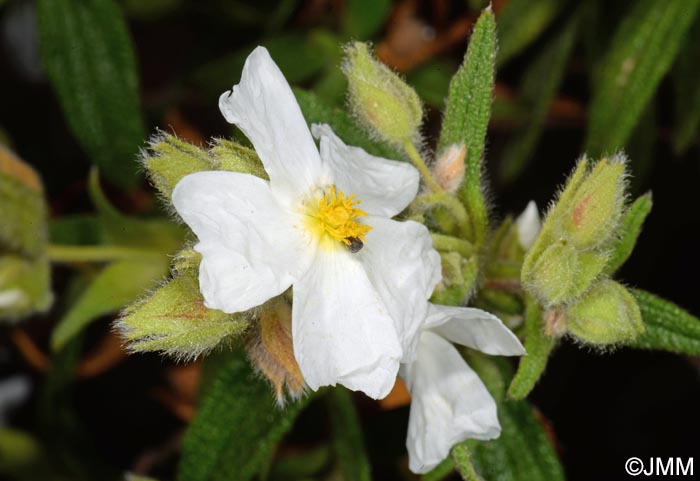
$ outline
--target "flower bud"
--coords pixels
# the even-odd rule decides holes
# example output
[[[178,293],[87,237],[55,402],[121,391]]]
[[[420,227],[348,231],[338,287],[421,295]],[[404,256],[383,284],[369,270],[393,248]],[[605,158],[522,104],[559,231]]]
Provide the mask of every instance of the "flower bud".
[[[569,244],[565,242],[557,242],[546,248],[533,264],[525,265],[522,272],[522,279],[527,289],[534,295],[546,306],[556,305],[566,301],[570,297],[574,284],[577,271],[578,255],[575,249]]]
[[[16,320],[34,312],[43,312],[49,308],[53,300],[53,296],[50,289],[50,271],[48,261],[44,258],[29,260],[17,256],[7,255],[0,258],[0,319]]]
[[[248,346],[248,351],[250,359],[261,373],[268,378],[275,390],[278,403],[283,406],[285,398],[285,388],[292,398],[296,399],[302,394],[305,383],[294,355],[291,328],[291,307],[286,301],[280,300],[275,302],[261,314],[256,328],[249,339]]]
[[[577,190],[571,201],[568,220],[565,228],[569,235],[572,242],[577,248],[586,249],[594,248],[601,245],[611,237],[623,211],[625,192],[625,159],[621,154],[611,160],[605,159],[600,160],[586,179]]]
[[[436,181],[443,190],[452,193],[456,191],[464,179],[465,169],[466,146],[463,144],[454,144],[447,147],[436,161],[433,170],[433,174]]]
[[[374,58],[369,51],[366,43],[355,42],[346,47],[346,58],[342,69],[348,80],[350,106],[357,117],[371,133],[375,134],[384,141],[395,144],[401,144],[416,137],[422,121],[423,114],[420,99],[414,90],[386,66]]]
[[[440,283],[437,286],[431,299],[435,303],[449,305],[461,305],[469,296],[476,284],[478,269],[477,259],[474,257],[466,258],[456,252],[441,252],[442,268],[442,275]]]
[[[644,326],[639,308],[631,294],[621,284],[608,279],[599,283],[584,295],[579,302],[568,308],[566,314],[568,331],[577,338],[586,343],[601,345],[609,345],[631,340],[641,334],[644,330]]]
[[[517,229],[518,239],[520,244],[525,252],[531,248],[541,229],[541,223],[539,214],[536,203],[534,201],[530,201],[523,212],[518,217],[515,222]]]

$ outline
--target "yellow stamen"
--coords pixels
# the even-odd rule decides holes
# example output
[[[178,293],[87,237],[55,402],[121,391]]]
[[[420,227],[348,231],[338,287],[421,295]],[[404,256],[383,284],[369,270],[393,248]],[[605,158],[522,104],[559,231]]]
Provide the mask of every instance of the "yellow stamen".
[[[341,190],[336,191],[335,186],[330,186],[323,196],[319,199],[317,205],[309,210],[309,214],[318,233],[329,237],[350,247],[354,239],[358,239],[363,242],[365,241],[365,234],[373,228],[359,223],[355,220],[368,214],[356,207],[361,201],[355,199],[355,195],[346,196]]]

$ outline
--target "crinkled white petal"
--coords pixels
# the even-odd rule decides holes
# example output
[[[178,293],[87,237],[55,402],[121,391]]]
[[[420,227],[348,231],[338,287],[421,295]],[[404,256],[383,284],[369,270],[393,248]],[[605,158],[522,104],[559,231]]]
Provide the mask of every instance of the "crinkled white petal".
[[[321,173],[322,166],[318,151],[295,97],[287,81],[264,47],[257,47],[248,57],[244,66],[240,83],[231,90],[222,94],[219,100],[219,107],[227,121],[239,127],[251,141],[269,175],[272,189],[291,196],[307,193],[314,187]]]
[[[516,336],[502,322],[499,318],[485,311],[474,308],[458,307],[430,304],[425,326],[450,341],[493,355],[525,355],[526,351]]]
[[[431,470],[447,457],[452,446],[468,438],[484,440],[499,437],[500,429],[495,402],[477,375],[467,364],[456,349],[447,341],[433,332],[425,331],[420,338],[417,361],[402,367],[401,374],[410,390],[412,398],[409,417],[407,444],[409,456],[409,468],[415,473],[422,474]]]
[[[183,178],[175,187],[172,198],[176,210],[197,236],[199,240],[194,249],[202,254],[199,276],[200,288],[207,307],[221,310],[228,313],[243,311],[252,308],[281,293],[307,268],[315,252],[315,247],[305,235],[304,229],[294,225],[298,219],[294,213],[284,210],[273,195],[267,182],[254,176],[232,172],[213,171],[193,173]]]
[[[404,210],[417,194],[419,183],[419,172],[409,163],[390,160],[374,156],[357,147],[348,146],[338,137],[327,124],[313,124],[312,129],[313,135],[320,140],[320,151],[322,160],[332,177],[331,181],[348,195],[353,194],[361,201],[360,208],[369,214],[392,217]]]
[[[402,352],[393,322],[382,300],[368,278],[361,263],[343,247],[335,249],[320,248],[312,265],[305,275],[294,284],[294,294],[292,326],[294,353],[308,387],[315,390],[321,386],[341,384],[352,390],[362,391],[372,398],[379,399],[385,397],[394,385]]]
[[[534,201],[530,201],[525,209],[516,220],[516,224],[519,242],[525,251],[529,250],[537,237],[541,229],[541,223],[540,218],[536,204]]]
[[[364,219],[365,224],[372,226],[372,230],[367,233],[364,246],[355,256],[361,260],[372,283],[381,297],[395,323],[404,352],[402,362],[408,362],[414,360],[417,340],[426,318],[428,306],[428,300],[441,276],[441,258],[432,245],[430,234],[425,226],[413,221],[399,222],[386,218],[369,216]]]

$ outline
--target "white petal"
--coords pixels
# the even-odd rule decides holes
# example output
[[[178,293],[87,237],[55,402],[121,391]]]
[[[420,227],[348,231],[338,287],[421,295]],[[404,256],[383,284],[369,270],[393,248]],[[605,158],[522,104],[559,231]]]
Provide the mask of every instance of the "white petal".
[[[267,182],[251,175],[229,172],[217,171],[194,173],[183,178],[175,187],[172,198],[174,207],[200,240],[194,249],[202,254],[199,277],[200,287],[206,306],[230,313],[247,310],[286,290],[302,271],[306,269],[314,254],[314,245],[304,238],[304,230],[294,228],[295,214],[284,211],[271,192]]]
[[[227,121],[239,127],[251,141],[261,159],[270,178],[272,189],[290,195],[294,193],[306,193],[315,185],[322,167],[318,151],[292,90],[281,72],[264,47],[257,47],[248,57],[244,66],[240,83],[233,87],[232,91],[222,94],[219,101],[219,107]]]
[[[485,311],[476,308],[456,307],[430,304],[426,326],[452,342],[476,349],[491,355],[525,355],[526,351],[518,339],[502,322],[499,318]]]
[[[402,373],[412,396],[409,418],[407,444],[410,471],[421,474],[429,471],[447,457],[452,446],[457,443],[469,438],[485,440],[499,437],[500,429],[495,402],[477,375],[467,364],[455,348],[449,342],[432,332],[426,331],[421,335],[417,360],[413,363],[402,367]]]
[[[424,324],[428,308],[428,300],[441,276],[441,258],[433,247],[429,232],[424,225],[413,221],[399,222],[381,217],[367,216],[365,224],[372,226],[372,230],[367,234],[364,246],[356,255],[361,260],[372,283],[379,293],[395,323],[404,352],[402,362],[412,361],[415,357],[415,350],[419,333]]]
[[[541,223],[537,207],[535,201],[530,201],[525,209],[516,220],[516,224],[519,241],[524,250],[527,251],[533,244],[541,229]]]
[[[353,194],[361,201],[360,208],[370,214],[392,217],[403,211],[416,196],[419,183],[419,173],[411,164],[372,156],[360,148],[345,145],[341,139],[336,136],[327,124],[313,124],[312,129],[313,135],[320,140],[321,157],[329,172],[335,185],[348,195]]]
[[[401,350],[394,325],[378,294],[369,281],[360,262],[345,249],[327,250],[320,248],[310,269],[294,286],[294,295],[292,325],[294,353],[304,378],[310,388],[315,390],[324,385],[342,384],[350,389],[362,391],[372,398],[379,399],[385,397],[394,385],[401,356]]]

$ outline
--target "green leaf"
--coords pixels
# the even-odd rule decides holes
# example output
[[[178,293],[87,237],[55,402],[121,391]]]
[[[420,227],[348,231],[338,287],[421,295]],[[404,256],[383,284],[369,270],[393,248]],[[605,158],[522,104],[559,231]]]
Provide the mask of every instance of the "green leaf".
[[[557,34],[543,49],[529,67],[523,76],[518,96],[523,110],[530,113],[523,124],[514,134],[505,147],[501,162],[501,172],[503,179],[507,182],[512,182],[518,177],[533,154],[541,135],[549,107],[564,77],[565,69],[577,36],[580,14],[577,13]]]
[[[466,443],[462,443],[455,446],[454,447],[451,452],[451,456],[455,467],[458,472],[464,481],[481,481],[480,477],[477,473],[472,462],[470,453]]]
[[[328,393],[329,412],[333,434],[333,446],[343,479],[347,481],[371,481],[371,473],[370,466],[365,449],[362,432],[351,394],[345,388],[338,386]]]
[[[208,388],[202,393],[196,418],[185,434],[177,479],[181,481],[245,481],[251,479],[271,455],[284,434],[291,428],[296,418],[308,401],[308,397],[282,408],[276,405],[269,385],[253,372],[243,352],[227,353],[217,370],[213,373]]]
[[[94,163],[102,168],[110,180],[124,187],[132,186],[137,181],[135,155],[145,135],[141,117],[137,75],[133,49],[120,7],[112,0],[39,0],[37,12],[42,60],[70,126],[77,138]]]
[[[685,153],[692,143],[700,138],[700,22],[695,22],[689,34],[689,38],[678,56],[678,60],[673,72],[673,77],[676,94],[675,111],[676,123],[673,134],[673,151],[678,155]]]
[[[534,41],[549,25],[567,2],[560,0],[509,0],[497,16],[498,26],[498,35],[499,47],[497,61],[498,65],[502,65]]]
[[[610,247],[611,253],[604,271],[605,274],[611,275],[616,271],[624,264],[631,254],[635,246],[645,220],[651,210],[653,202],[651,192],[637,198],[634,202],[623,215],[618,226],[615,239]]]
[[[390,159],[399,160],[404,157],[398,151],[387,145],[373,142],[364,131],[357,127],[345,110],[331,107],[325,104],[312,92],[294,88],[295,95],[308,124],[319,123],[328,123],[334,131],[346,144],[362,148],[371,154]]]
[[[184,238],[184,231],[182,227],[170,221],[163,219],[143,219],[126,216],[113,207],[100,187],[98,171],[94,168],[89,175],[89,191],[91,199],[97,210],[100,220],[103,225],[106,243],[124,246],[144,247],[153,249],[157,253],[167,254],[176,252],[181,246]]]
[[[221,311],[205,308],[196,277],[196,273],[188,271],[159,288],[149,298],[139,301],[125,310],[117,325],[123,336],[129,343],[129,349],[133,351],[160,351],[181,359],[191,359],[211,350],[227,337],[242,333],[248,326],[249,321],[243,314],[227,314]]]
[[[488,7],[481,15],[476,23],[466,53],[464,62],[451,81],[439,143],[438,154],[452,144],[466,144],[465,179],[460,190],[459,195],[468,212],[475,236],[472,240],[478,246],[482,245],[487,235],[488,219],[486,203],[482,189],[482,159],[485,148],[486,133],[489,121],[494,81],[494,68],[496,49],[495,19],[492,10]]]
[[[694,316],[672,303],[646,291],[635,289],[629,289],[639,306],[646,329],[642,335],[629,344],[634,347],[649,349],[662,350],[695,356],[700,355],[700,319]]]
[[[389,14],[391,6],[391,0],[347,0],[345,3],[345,9],[342,20],[344,32],[353,39],[358,40],[371,40],[372,36],[381,28]]]
[[[473,464],[479,474],[487,480],[527,481],[564,481],[563,471],[553,447],[530,405],[525,401],[504,401],[504,392],[506,384],[512,375],[509,364],[503,360],[491,358],[475,353],[470,353],[469,363],[477,372],[497,402],[499,419],[501,423],[502,431],[499,438],[489,441],[467,440],[467,445],[470,451]]]
[[[601,66],[600,74],[594,84],[590,112],[589,129],[586,144],[586,151],[594,156],[615,151],[624,146],[645,107],[652,97],[664,75],[668,72],[688,30],[700,9],[700,3],[683,0],[642,0],[633,4],[617,30]]]
[[[119,310],[137,298],[144,295],[148,287],[152,287],[155,280],[167,274],[168,266],[167,258],[163,256],[155,256],[151,259],[115,262],[107,266],[101,271],[58,323],[52,334],[51,341],[51,346],[54,351],[59,351],[65,346],[67,342],[80,332],[91,322],[99,317]]]
[[[541,309],[536,300],[529,295],[526,302],[525,325],[525,347],[527,355],[521,357],[517,371],[508,389],[508,398],[516,400],[521,400],[528,396],[543,373],[555,343],[554,339],[544,334],[544,326]]]

